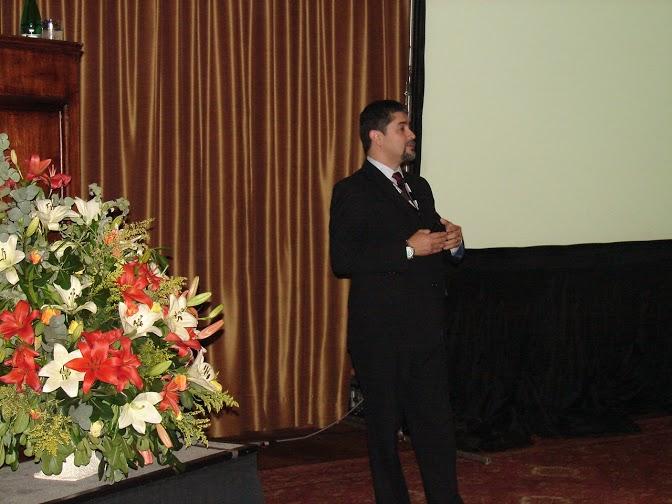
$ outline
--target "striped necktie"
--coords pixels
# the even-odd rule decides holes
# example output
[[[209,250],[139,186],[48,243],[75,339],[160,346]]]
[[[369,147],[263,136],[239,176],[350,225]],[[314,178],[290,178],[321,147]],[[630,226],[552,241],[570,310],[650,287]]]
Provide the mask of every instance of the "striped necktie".
[[[408,191],[403,177],[400,172],[394,172],[392,176],[395,180],[397,186],[400,190],[402,195],[409,203],[415,207],[415,204],[412,199]]]

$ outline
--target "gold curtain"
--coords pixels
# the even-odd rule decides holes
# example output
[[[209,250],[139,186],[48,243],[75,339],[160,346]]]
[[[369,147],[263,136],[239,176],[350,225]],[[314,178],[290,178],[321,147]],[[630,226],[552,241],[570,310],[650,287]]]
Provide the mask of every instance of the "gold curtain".
[[[220,380],[240,401],[239,411],[217,418],[210,435],[219,436],[329,423],[344,413],[350,376],[349,360],[345,351],[346,285],[331,276],[328,254],[328,208],[333,183],[357,169],[363,158],[357,130],[358,113],[368,101],[381,98],[402,99],[407,67],[409,0],[37,0],[42,16],[60,20],[67,40],[83,42],[81,110],[82,193],[92,181],[102,186],[107,200],[122,195],[130,199],[133,219],[155,218],[152,243],[165,247],[172,258],[172,273],[187,276],[200,275],[202,290],[210,290],[225,306],[225,332],[209,346],[209,359],[220,372]],[[0,0],[0,33],[17,35],[22,0]]]

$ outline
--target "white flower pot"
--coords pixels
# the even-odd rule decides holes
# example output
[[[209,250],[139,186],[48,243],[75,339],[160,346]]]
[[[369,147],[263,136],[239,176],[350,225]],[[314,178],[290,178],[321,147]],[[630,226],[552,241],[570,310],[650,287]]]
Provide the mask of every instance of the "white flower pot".
[[[74,461],[74,454],[70,455],[64,460],[61,473],[57,475],[46,475],[41,471],[35,473],[34,478],[58,481],[69,481],[67,482],[77,481],[97,474],[99,463],[98,459],[93,451],[90,462],[85,466],[75,466]]]

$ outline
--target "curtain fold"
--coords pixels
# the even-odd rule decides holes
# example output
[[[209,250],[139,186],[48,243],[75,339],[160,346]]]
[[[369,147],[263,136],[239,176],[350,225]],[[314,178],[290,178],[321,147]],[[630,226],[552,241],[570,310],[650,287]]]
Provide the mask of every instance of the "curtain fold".
[[[60,19],[67,40],[83,42],[81,105],[82,194],[93,181],[102,186],[106,200],[123,195],[130,200],[134,220],[154,217],[153,245],[166,247],[173,273],[189,277],[200,274],[202,290],[208,290],[225,306],[225,331],[208,346],[208,358],[220,372],[220,381],[240,400],[240,410],[215,420],[211,436],[230,436],[245,432],[328,424],[344,413],[350,375],[349,360],[345,352],[346,285],[331,275],[328,254],[328,208],[333,184],[359,167],[363,158],[357,131],[358,113],[369,100],[384,98],[403,99],[408,49],[409,0],[189,0],[37,0],[43,17]],[[22,0],[1,0],[0,32],[7,35],[17,34]]]

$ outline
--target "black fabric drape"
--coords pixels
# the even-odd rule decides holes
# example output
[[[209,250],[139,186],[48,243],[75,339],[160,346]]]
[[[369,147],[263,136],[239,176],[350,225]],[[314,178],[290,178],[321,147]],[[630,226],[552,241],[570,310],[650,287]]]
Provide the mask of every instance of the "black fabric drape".
[[[416,158],[409,166],[409,171],[420,175],[422,146],[422,115],[424,100],[424,88],[425,68],[424,63],[425,41],[425,22],[426,0],[413,0],[412,4],[411,51],[411,63],[409,83],[409,100],[411,127],[416,135]]]
[[[470,250],[465,260],[450,278],[450,314],[449,347],[453,406],[458,420],[461,448],[492,450],[527,444],[533,434],[545,436],[572,436],[637,431],[632,415],[672,410],[672,241]]]

